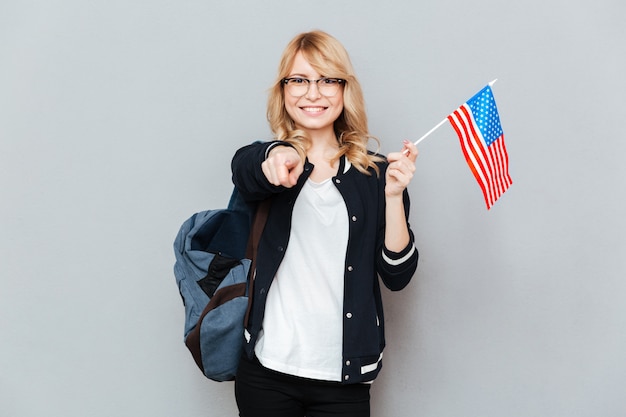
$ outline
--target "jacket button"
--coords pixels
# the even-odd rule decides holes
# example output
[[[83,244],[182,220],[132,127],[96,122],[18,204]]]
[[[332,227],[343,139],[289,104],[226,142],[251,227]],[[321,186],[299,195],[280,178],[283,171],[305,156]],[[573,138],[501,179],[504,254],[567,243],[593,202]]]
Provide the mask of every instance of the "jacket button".
[[[350,264],[347,268],[348,271],[351,272],[353,271],[353,268]]]
[[[346,316],[348,319],[352,318],[352,314],[353,313],[349,312],[347,314],[346,312]]]
[[[335,178],[335,183],[339,184],[340,182],[341,184],[341,180],[339,178]]]
[[[346,366],[350,366],[351,364],[350,360],[348,360],[345,362]]]
[[[281,246],[278,246],[277,249],[279,252],[283,252],[284,250],[285,249]]]
[[[349,380],[350,376],[349,378],[349,375],[345,375],[344,378],[344,380],[347,380],[345,381]]]
[[[354,223],[355,222],[357,221],[357,217],[353,215],[351,219]]]

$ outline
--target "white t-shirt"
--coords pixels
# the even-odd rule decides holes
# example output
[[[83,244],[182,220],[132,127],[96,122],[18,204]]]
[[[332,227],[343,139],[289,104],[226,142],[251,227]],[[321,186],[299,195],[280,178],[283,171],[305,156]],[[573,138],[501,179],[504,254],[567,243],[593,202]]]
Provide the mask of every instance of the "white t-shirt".
[[[341,377],[343,334],[343,300],[345,259],[349,232],[347,208],[341,195],[329,178],[320,184],[307,180],[294,205],[290,237],[287,250],[268,293],[263,324],[255,350],[256,355],[265,367],[292,375],[320,380],[339,381]]]

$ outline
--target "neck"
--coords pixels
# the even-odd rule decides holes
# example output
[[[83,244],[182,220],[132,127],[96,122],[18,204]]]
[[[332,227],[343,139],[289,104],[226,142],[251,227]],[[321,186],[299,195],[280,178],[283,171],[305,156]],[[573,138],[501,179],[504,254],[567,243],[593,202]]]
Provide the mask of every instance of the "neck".
[[[329,129],[319,130],[308,130],[308,135],[311,141],[311,148],[327,148],[331,147],[336,149],[338,145],[338,141],[333,128]]]
[[[339,146],[336,137],[334,133],[331,135],[319,136],[311,135],[311,143],[309,149],[307,150],[307,154],[310,158],[317,159],[321,158],[329,160],[335,155],[337,151]]]
[[[336,155],[339,147],[338,142],[333,132],[332,136],[324,137],[315,136],[311,138],[311,145],[307,151],[307,158],[315,167],[309,178],[315,182],[321,182],[336,174],[339,164],[338,159],[331,162]]]

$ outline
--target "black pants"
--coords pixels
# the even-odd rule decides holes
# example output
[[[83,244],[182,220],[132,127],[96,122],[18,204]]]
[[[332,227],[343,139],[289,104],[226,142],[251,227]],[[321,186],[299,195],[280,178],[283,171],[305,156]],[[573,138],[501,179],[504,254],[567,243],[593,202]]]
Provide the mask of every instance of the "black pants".
[[[235,381],[235,394],[240,417],[324,417],[328,416],[339,417],[370,417],[370,384],[357,384],[343,385],[339,383],[314,380],[287,375],[264,368],[256,359],[252,360],[243,357],[240,362]]]

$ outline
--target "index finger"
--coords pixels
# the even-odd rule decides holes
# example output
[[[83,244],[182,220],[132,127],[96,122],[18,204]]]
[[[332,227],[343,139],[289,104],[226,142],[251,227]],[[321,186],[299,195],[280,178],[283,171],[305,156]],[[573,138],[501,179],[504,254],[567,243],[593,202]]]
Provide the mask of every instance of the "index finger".
[[[405,156],[409,157],[412,161],[415,161],[417,157],[419,152],[416,145],[412,142],[405,140],[403,143],[404,145],[401,153]]]

